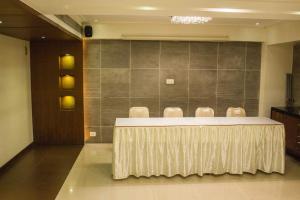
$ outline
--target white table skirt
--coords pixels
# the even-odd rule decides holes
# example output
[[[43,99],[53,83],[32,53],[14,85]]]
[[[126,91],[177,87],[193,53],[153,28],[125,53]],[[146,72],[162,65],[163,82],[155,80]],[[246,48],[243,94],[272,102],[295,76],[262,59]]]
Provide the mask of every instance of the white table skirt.
[[[127,119],[127,124],[118,119],[114,128],[113,151],[113,175],[114,179],[124,179],[131,175],[138,177],[143,176],[158,176],[162,175],[170,177],[179,174],[183,176],[194,174],[201,176],[204,174],[222,174],[226,173],[237,174],[242,174],[243,172],[254,173],[258,170],[268,173],[275,172],[284,173],[285,167],[285,140],[284,127],[282,124],[266,118],[243,118],[245,124],[239,123],[234,123],[242,120],[239,118],[231,118],[228,122],[221,125],[215,125],[211,122],[205,125],[205,119],[193,118],[201,121],[202,125],[190,125],[184,120],[190,121],[186,118],[178,119],[173,119],[173,125],[155,126],[151,125],[152,118],[142,120],[147,122],[147,126],[139,122],[135,119]],[[217,122],[222,118],[215,118]]]

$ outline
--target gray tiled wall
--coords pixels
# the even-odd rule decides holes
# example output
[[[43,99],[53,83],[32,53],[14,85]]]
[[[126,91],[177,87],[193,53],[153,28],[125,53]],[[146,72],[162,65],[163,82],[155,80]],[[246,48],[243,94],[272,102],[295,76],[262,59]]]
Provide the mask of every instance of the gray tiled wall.
[[[182,108],[185,116],[194,116],[195,109],[200,106],[209,106],[214,108],[217,116],[224,116],[228,106],[240,106],[245,107],[247,114],[251,116],[257,116],[258,110],[261,52],[261,43],[231,42],[193,42],[147,41],[101,40],[86,41],[85,46],[84,77],[85,131],[87,136],[90,131],[97,131],[97,137],[90,137],[87,142],[111,142],[113,125],[116,117],[127,117],[129,108],[133,106],[147,106],[150,110],[150,117],[162,116],[163,109],[168,106],[178,106]],[[166,78],[175,78],[175,85],[165,85]]]
[[[293,95],[295,100],[294,105],[296,106],[300,106],[300,46],[299,44],[295,46],[294,45],[293,56]]]

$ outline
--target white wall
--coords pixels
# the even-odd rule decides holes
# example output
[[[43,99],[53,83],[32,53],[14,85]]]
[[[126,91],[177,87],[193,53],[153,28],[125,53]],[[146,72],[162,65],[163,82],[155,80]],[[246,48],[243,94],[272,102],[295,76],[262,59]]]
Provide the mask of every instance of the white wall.
[[[164,40],[195,40],[200,41],[205,40],[212,41],[210,40],[233,41],[248,41],[265,42],[270,45],[273,44],[279,44],[291,42],[300,41],[300,21],[288,21],[275,24],[266,28],[258,26],[259,27],[254,27],[227,25],[175,25],[171,24],[137,23],[109,23],[93,24],[93,39],[121,39]]]
[[[293,49],[293,44],[289,43],[290,44],[268,45],[264,43],[262,47],[262,56],[261,75],[260,92],[259,115],[262,116],[270,117],[270,110],[272,106],[285,106],[286,77],[286,73],[292,73]]]
[[[283,22],[272,26],[267,28],[266,31],[266,42],[269,44],[275,44],[286,43],[291,42],[300,41],[300,22],[298,21],[290,21],[288,22]]]
[[[266,31],[264,28],[258,27],[243,27],[239,26],[219,25],[177,25],[171,24],[133,23],[112,23],[108,24],[93,24],[93,39],[128,39],[135,40],[133,39],[150,40],[194,40],[199,41],[206,40],[210,41],[214,40],[221,41],[256,41],[260,42],[265,41]]]
[[[25,55],[25,46],[29,47],[29,43],[25,41],[1,35],[0,36],[0,167],[2,166],[27,146],[33,141],[31,107],[30,71],[30,65],[29,48],[28,51],[28,55]]]

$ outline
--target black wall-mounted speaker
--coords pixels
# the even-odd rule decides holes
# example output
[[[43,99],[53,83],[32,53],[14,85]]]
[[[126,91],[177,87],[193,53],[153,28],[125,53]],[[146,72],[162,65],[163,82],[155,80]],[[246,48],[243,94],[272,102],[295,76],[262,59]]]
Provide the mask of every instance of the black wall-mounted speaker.
[[[93,30],[92,26],[88,25],[87,24],[84,28],[84,33],[85,37],[92,37],[93,35]]]

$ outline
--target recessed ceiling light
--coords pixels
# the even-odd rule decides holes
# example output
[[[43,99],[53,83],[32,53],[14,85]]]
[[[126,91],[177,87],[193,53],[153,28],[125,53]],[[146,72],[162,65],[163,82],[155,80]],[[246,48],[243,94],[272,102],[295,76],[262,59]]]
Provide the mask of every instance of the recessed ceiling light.
[[[254,25],[259,26],[260,24],[260,22],[256,22],[256,24]]]
[[[157,9],[156,7],[148,6],[141,6],[136,8],[139,10],[150,11],[158,10]]]
[[[250,13],[254,12],[253,10],[245,9],[229,8],[202,8],[204,9],[199,9],[203,11],[214,12],[218,12],[233,13]]]
[[[206,23],[211,20],[213,19],[211,17],[195,16],[172,16],[171,19],[171,23],[174,24],[202,24]]]
[[[41,39],[46,39],[46,36],[41,36]]]
[[[2,24],[3,23],[0,19],[0,24]]]
[[[291,12],[288,14],[299,15],[300,15],[300,11],[295,11],[297,12]]]

